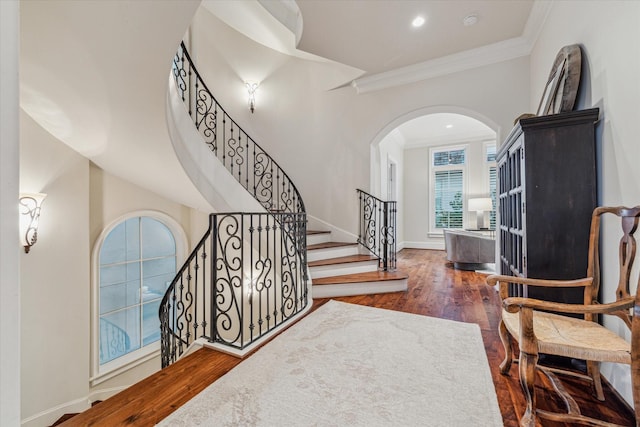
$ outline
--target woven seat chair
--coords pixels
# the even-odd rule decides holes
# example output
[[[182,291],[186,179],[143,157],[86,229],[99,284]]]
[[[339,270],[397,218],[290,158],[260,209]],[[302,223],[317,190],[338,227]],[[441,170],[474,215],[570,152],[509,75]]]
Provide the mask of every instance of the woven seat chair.
[[[554,374],[559,372],[588,379],[592,383],[594,396],[600,400],[604,400],[600,371],[600,362],[611,362],[631,365],[631,379],[636,426],[640,427],[640,302],[640,279],[632,282],[631,275],[636,253],[636,241],[634,236],[640,219],[640,205],[633,208],[617,207],[598,207],[593,212],[590,232],[588,270],[585,278],[569,281],[545,280],[496,275],[489,276],[486,281],[492,286],[498,284],[503,307],[499,331],[506,355],[500,367],[501,373],[508,376],[513,360],[513,346],[516,341],[519,348],[519,377],[527,405],[519,424],[524,427],[533,427],[542,420],[597,426],[615,426],[610,423],[583,415],[574,399],[567,392]],[[605,215],[618,217],[622,232],[617,251],[619,255],[618,281],[615,293],[601,303],[598,299],[601,283],[600,265],[601,221]],[[563,304],[522,297],[509,297],[509,287],[530,285],[542,287],[584,287],[584,304]],[[561,413],[542,410],[536,407],[535,382],[537,369],[546,375],[566,405],[566,411]],[[539,354],[557,355],[586,361],[587,375],[538,365]],[[597,323],[601,315],[616,316],[630,329],[630,342]],[[637,286],[635,296],[630,294],[630,282]],[[616,284],[608,284],[610,290]]]

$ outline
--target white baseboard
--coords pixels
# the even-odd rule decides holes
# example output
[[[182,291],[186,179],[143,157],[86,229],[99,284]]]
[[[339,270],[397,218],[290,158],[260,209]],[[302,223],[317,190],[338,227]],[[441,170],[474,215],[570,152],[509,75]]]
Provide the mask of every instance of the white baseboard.
[[[88,400],[91,402],[99,401],[103,401],[113,396],[123,390],[129,387],[130,385],[122,386],[108,388],[94,391],[89,394]]]
[[[420,249],[443,250],[444,250],[444,242],[403,242],[403,248]]]
[[[105,400],[112,396],[129,387],[129,385],[124,385],[91,392],[88,396],[69,401],[43,411],[26,418],[21,421],[21,426],[28,427],[39,427],[51,425],[65,414],[76,413],[80,413],[85,411],[91,407],[91,403],[98,400]]]
[[[51,425],[63,415],[67,413],[79,413],[84,411],[91,406],[88,396],[61,404],[38,413],[22,420],[21,422],[21,426],[30,427],[39,427]]]

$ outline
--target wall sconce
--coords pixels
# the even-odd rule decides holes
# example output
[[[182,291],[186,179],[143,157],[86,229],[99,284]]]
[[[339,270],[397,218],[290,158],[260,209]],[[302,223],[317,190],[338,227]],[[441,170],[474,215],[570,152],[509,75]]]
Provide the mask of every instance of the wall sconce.
[[[477,229],[485,229],[484,218],[485,211],[490,211],[493,209],[492,200],[491,198],[472,198],[468,200],[468,211],[475,211],[477,215]]]
[[[42,203],[46,197],[46,194],[40,193],[21,193],[19,198],[20,218],[20,231],[21,241],[25,249],[25,253],[29,253],[30,247],[36,243],[37,237],[38,226]]]
[[[245,85],[247,89],[249,97],[248,102],[250,111],[253,113],[255,109],[255,92],[259,86],[259,83],[253,83],[245,82]]]

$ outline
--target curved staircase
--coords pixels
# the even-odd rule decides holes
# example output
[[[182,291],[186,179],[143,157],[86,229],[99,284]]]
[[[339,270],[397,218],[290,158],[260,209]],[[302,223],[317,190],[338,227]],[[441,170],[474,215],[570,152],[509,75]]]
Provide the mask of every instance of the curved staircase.
[[[176,153],[194,184],[213,206],[223,206],[232,212],[210,214],[209,228],[168,287],[160,305],[162,366],[166,367],[198,345],[211,346],[242,357],[280,331],[289,321],[302,315],[311,308],[310,299],[401,291],[407,290],[407,275],[396,271],[396,247],[395,242],[396,202],[383,201],[359,189],[360,223],[357,242],[331,242],[331,232],[307,231],[307,216],[303,200],[294,183],[280,166],[227,113],[214,97],[196,68],[183,42],[174,58],[168,98],[169,129]],[[312,287],[309,293],[309,273]]]

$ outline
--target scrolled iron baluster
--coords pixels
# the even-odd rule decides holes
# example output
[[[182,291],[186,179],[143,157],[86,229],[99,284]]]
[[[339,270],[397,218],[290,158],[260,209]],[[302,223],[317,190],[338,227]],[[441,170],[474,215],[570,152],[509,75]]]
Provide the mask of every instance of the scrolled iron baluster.
[[[242,258],[236,254],[242,247],[241,228],[237,216],[228,214],[215,215],[219,231],[216,237],[217,257],[215,263],[218,274],[214,288],[216,293],[214,298],[217,316],[215,321],[218,331],[213,340],[226,343],[231,345],[239,340],[242,330],[240,322],[241,316],[241,309],[239,305],[235,290],[242,289]],[[226,332],[231,331],[237,324],[238,330],[237,335],[226,338],[222,336],[219,328]]]
[[[186,80],[187,73],[184,67],[184,57],[183,53],[180,49],[174,57],[173,64],[173,73],[177,88],[184,103],[185,100],[185,94],[187,90],[187,85]]]
[[[253,190],[254,196],[266,209],[271,209],[270,201],[273,200],[271,185],[272,185],[272,178],[271,159],[267,154],[260,150],[260,151],[254,154],[254,176],[256,179]]]

